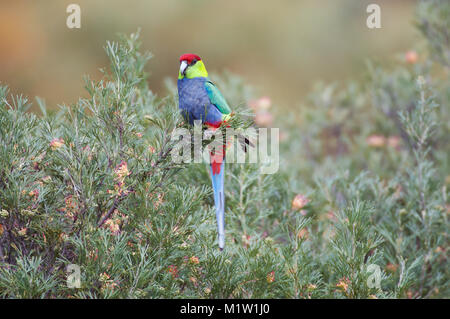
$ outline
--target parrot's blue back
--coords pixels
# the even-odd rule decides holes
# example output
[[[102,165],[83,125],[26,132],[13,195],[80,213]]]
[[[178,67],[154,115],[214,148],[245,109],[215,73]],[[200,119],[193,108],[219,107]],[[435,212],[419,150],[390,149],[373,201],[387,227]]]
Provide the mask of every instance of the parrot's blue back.
[[[179,79],[178,81],[179,107],[184,118],[192,125],[195,120],[200,120],[204,123],[216,123],[222,121],[222,114],[215,105],[211,103],[208,93],[205,88],[205,83],[209,79],[205,77],[198,77],[196,78],[187,78]]]

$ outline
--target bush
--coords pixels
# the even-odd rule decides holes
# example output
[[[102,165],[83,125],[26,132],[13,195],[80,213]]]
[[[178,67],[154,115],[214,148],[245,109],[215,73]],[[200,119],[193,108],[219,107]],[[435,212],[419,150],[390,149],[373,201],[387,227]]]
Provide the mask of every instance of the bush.
[[[105,49],[112,63],[100,81],[85,79],[88,96],[71,107],[63,106],[57,111],[48,110],[44,102],[36,99],[43,113],[39,116],[26,112],[31,104],[23,96],[10,96],[6,87],[0,87],[0,260],[0,295],[9,298],[390,298],[428,298],[449,296],[447,258],[449,205],[447,201],[449,178],[449,113],[448,42],[439,41],[448,31],[450,5],[443,1],[434,0],[418,3],[418,23],[430,45],[430,60],[424,51],[419,61],[400,62],[390,70],[369,62],[366,82],[341,85],[319,84],[301,107],[282,112],[270,110],[281,130],[281,171],[272,175],[262,175],[255,164],[228,164],[226,168],[226,205],[227,245],[223,253],[217,249],[214,210],[208,170],[205,164],[174,164],[169,157],[174,143],[169,134],[183,124],[178,114],[174,84],[168,81],[168,96],[158,97],[148,89],[144,66],[151,55],[140,53],[138,35],[122,36],[119,42],[108,42]],[[213,77],[231,104],[236,105],[254,98],[254,93],[232,74]],[[69,288],[67,268],[73,264],[80,266],[81,288]],[[248,125],[248,121],[238,114],[233,126]],[[257,115],[260,101],[252,102]],[[251,112],[244,108],[239,114]]]

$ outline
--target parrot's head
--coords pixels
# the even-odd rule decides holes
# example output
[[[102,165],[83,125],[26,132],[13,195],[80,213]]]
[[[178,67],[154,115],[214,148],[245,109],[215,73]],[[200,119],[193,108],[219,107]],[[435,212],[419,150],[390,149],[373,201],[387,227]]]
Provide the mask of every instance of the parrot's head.
[[[180,66],[178,79],[188,78],[189,79],[199,77],[208,77],[208,74],[202,60],[198,55],[192,54],[183,54],[180,58]]]

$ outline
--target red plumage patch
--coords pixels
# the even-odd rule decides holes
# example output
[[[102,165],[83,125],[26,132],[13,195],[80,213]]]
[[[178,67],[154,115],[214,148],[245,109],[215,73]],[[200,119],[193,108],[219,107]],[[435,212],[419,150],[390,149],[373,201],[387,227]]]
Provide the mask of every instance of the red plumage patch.
[[[220,127],[222,123],[222,121],[218,121],[216,122],[205,122],[206,125],[211,128],[215,130],[216,129]]]
[[[195,60],[200,61],[201,59],[198,55],[192,54],[185,54],[181,55],[179,60],[182,61],[187,61],[189,65],[190,64],[191,64],[193,60]]]
[[[215,153],[211,153],[210,155],[212,171],[213,175],[219,174],[221,170],[221,165],[223,161],[225,152],[225,150],[221,151],[223,152],[219,151]]]

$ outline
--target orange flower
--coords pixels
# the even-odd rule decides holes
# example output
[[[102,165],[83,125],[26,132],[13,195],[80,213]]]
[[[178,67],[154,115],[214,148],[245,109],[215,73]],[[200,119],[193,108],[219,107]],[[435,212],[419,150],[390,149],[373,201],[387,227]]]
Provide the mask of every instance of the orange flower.
[[[261,127],[267,127],[271,126],[273,122],[273,118],[272,114],[266,111],[264,111],[256,113],[255,118],[255,120],[254,120],[257,125]]]
[[[308,284],[307,289],[310,290],[315,290],[317,287],[317,285],[313,284]]]
[[[310,201],[307,197],[301,194],[299,194],[295,196],[292,202],[292,208],[296,210],[300,210],[306,206]]]
[[[329,211],[327,214],[327,218],[332,221],[336,220],[336,217],[334,212],[333,211]]]
[[[103,282],[107,282],[105,281],[109,280],[110,276],[105,272],[101,274],[99,278],[99,281]]]
[[[168,267],[168,271],[172,276],[174,278],[178,277],[178,271],[177,266],[173,265],[171,265]]]
[[[199,264],[199,258],[195,256],[193,256],[189,258],[190,262],[193,264]]]
[[[275,280],[275,272],[273,271],[271,272],[268,274],[267,273],[267,278],[266,278],[268,283],[273,283]]]
[[[0,225],[0,236],[3,235],[4,229],[3,225],[1,223]]]
[[[111,219],[107,219],[109,220],[105,221],[104,226],[108,228],[111,232],[113,235],[118,235],[120,231],[120,227],[118,223],[116,223],[116,221]]]
[[[22,229],[18,231],[18,234],[21,236],[25,236],[27,232],[27,228],[26,227],[22,228]]]
[[[350,284],[350,280],[345,277],[341,279],[336,285],[336,287],[340,288],[341,289],[345,292],[347,292],[349,284]]]
[[[260,98],[255,100],[250,100],[248,104],[249,104],[249,107],[253,109],[255,111],[266,110],[270,108],[272,103],[270,98],[266,96],[264,96]]]
[[[130,175],[131,174],[128,169],[126,161],[121,161],[116,167],[114,170],[114,174],[115,176],[114,178],[117,183],[114,186],[114,190],[108,190],[108,193],[113,195],[114,196],[119,196],[126,195],[130,192],[126,189],[124,189],[125,184],[124,181],[125,177]]]
[[[390,263],[388,263],[385,268],[386,268],[386,270],[392,273],[395,273],[397,271],[398,265]]]
[[[383,136],[373,134],[375,135],[370,135],[366,140],[367,145],[371,146],[372,147],[383,147],[386,143],[386,138]]]
[[[127,221],[128,217],[126,215],[122,214],[116,209],[115,209],[111,217],[105,221],[105,222],[102,227],[109,229],[111,231],[112,235],[117,235],[121,232],[120,226],[124,226],[122,225]]]
[[[303,228],[298,232],[297,237],[300,239],[308,239],[309,235],[309,233],[307,229],[306,228]]]
[[[190,277],[190,281],[196,286],[197,286],[197,279],[194,277]]]
[[[101,289],[103,290],[107,289],[114,290],[118,285],[114,280],[110,279],[110,276],[106,273],[105,272],[100,275],[99,280],[102,284]]]
[[[58,149],[63,146],[65,142],[64,141],[62,138],[57,138],[53,139],[50,143],[50,146],[52,150],[54,150]]]
[[[130,173],[127,166],[127,162],[123,161],[121,161],[114,171],[115,175],[116,175],[116,179],[123,182],[123,180],[126,176],[130,175]]]
[[[90,259],[93,259],[95,262],[98,258],[98,249],[94,250],[96,251],[90,251],[88,255],[89,260]]]
[[[34,197],[35,201],[38,197],[39,195],[39,190],[37,189],[34,190],[29,192],[29,194],[27,194],[31,197]]]
[[[61,210],[66,212],[65,216],[70,219],[74,219],[76,214],[77,214],[78,208],[78,204],[76,200],[72,195],[69,195],[64,199],[65,203],[65,207]]]
[[[417,63],[418,59],[418,55],[416,51],[412,50],[411,50],[407,52],[406,51],[405,58],[406,62],[410,64],[414,64]]]

